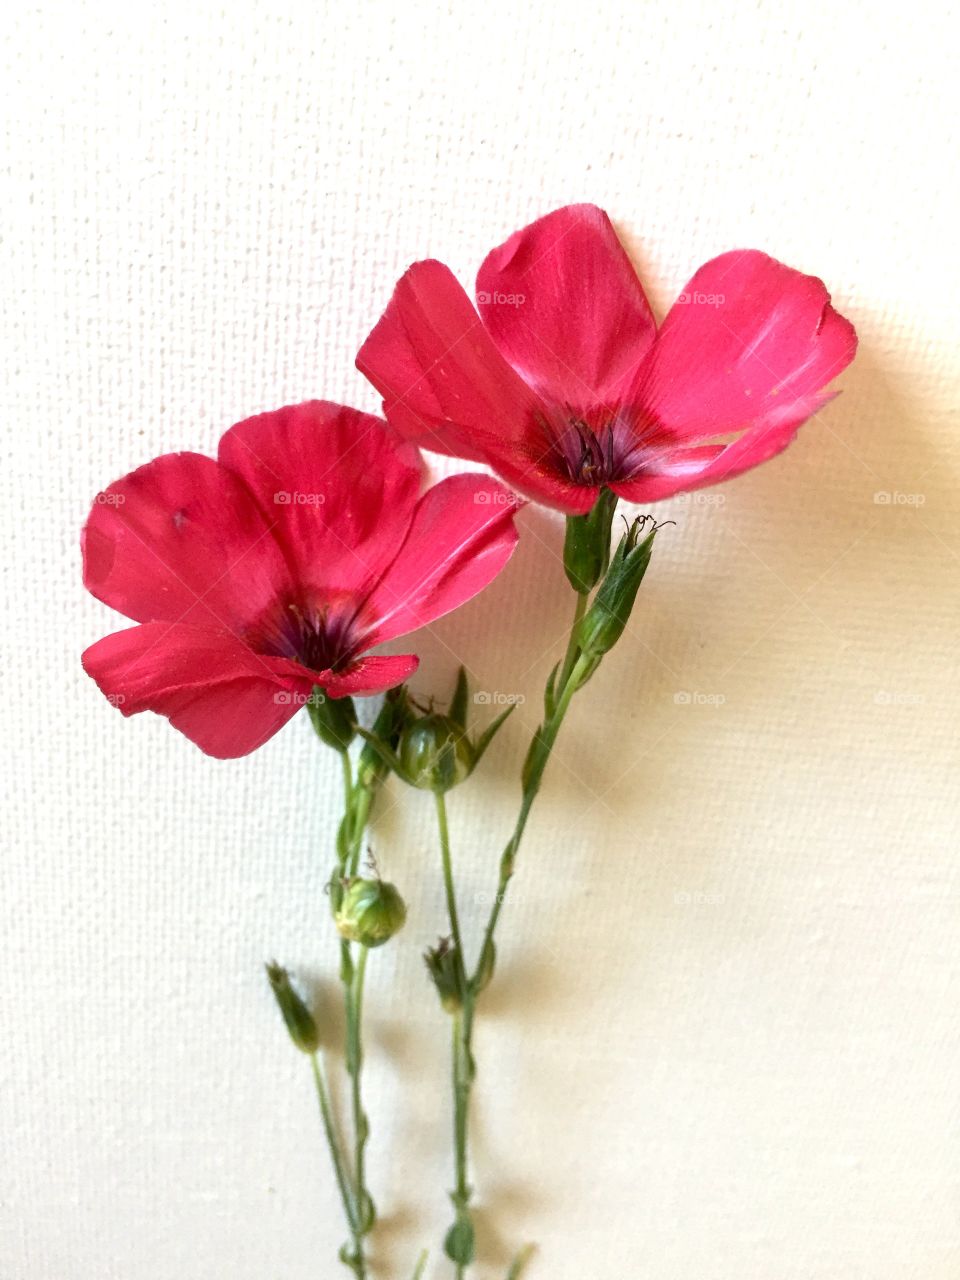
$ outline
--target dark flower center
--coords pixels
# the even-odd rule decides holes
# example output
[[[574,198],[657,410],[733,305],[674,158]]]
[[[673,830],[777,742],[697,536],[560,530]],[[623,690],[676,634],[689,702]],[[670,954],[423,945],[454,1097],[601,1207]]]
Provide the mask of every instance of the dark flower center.
[[[354,601],[337,601],[307,602],[299,601],[279,603],[247,630],[246,640],[254,649],[266,655],[292,659],[315,671],[334,670],[344,667],[356,656],[355,626],[356,608]]]
[[[558,468],[575,484],[593,487],[634,477],[642,468],[649,452],[636,425],[621,413],[597,412],[581,415],[565,410],[551,422],[543,424],[551,444],[550,451]]]

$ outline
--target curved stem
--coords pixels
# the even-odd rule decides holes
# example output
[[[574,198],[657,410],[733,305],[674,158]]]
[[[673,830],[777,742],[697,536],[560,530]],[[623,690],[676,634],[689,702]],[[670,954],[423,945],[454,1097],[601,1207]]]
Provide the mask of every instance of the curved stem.
[[[348,1217],[353,1243],[350,1265],[358,1280],[367,1280],[364,1238],[372,1226],[374,1213],[373,1203],[365,1182],[365,1150],[369,1132],[369,1125],[362,1103],[363,1040],[362,1033],[363,996],[368,950],[361,946],[356,948],[358,955],[354,961],[354,948],[345,939],[341,944],[341,979],[343,984],[346,1031],[346,1065],[350,1083],[353,1138],[353,1215]],[[349,754],[345,748],[340,751],[343,774],[344,800],[344,821],[338,846],[338,872],[341,880],[357,875],[364,837],[374,796],[372,789],[354,782]]]
[[[533,803],[539,790],[545,768],[573,696],[579,686],[579,677],[586,672],[586,665],[581,657],[576,657],[566,678],[559,688],[556,704],[552,715],[539,727],[534,736],[527,759],[521,805],[513,832],[501,857],[498,884],[485,931],[478,965],[470,984],[476,986],[484,970],[486,957],[493,945],[494,937],[509,883],[514,871],[516,857]],[[571,641],[578,622],[578,617],[571,632]]]
[[[346,1171],[330,1103],[321,1055],[313,1052],[310,1056],[311,1065],[323,1123],[337,1182],[349,1227],[353,1232],[356,1222],[356,1209],[354,1193]]]
[[[521,803],[515,826],[501,857],[498,885],[484,935],[477,965],[471,978],[467,979],[455,895],[445,801],[441,793],[435,797],[450,928],[456,948],[461,1001],[452,1019],[452,1081],[454,1097],[454,1135],[456,1186],[452,1198],[456,1209],[457,1219],[447,1238],[447,1251],[455,1263],[457,1280],[462,1280],[473,1257],[473,1230],[469,1209],[472,1192],[468,1178],[470,1098],[475,1075],[472,1044],[476,1003],[486,976],[491,970],[495,933],[520,844],[545,769],[574,693],[588,673],[589,665],[580,653],[576,635],[586,608],[587,595],[578,593],[565,656],[553,689],[549,713],[534,735],[524,766]],[[511,1277],[518,1277],[528,1255],[521,1252],[511,1270]],[[450,1239],[457,1241],[451,1250]]]

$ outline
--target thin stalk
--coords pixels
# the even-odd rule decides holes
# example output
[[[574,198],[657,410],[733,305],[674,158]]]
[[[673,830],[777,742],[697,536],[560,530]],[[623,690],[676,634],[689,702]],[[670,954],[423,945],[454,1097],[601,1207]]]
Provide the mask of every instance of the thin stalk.
[[[346,1065],[350,1083],[353,1141],[354,1212],[349,1220],[353,1244],[351,1265],[357,1280],[366,1280],[367,1275],[364,1238],[372,1226],[374,1206],[365,1182],[365,1150],[369,1134],[369,1125],[362,1103],[363,1033],[362,1019],[364,986],[368,949],[342,940],[341,945],[341,978],[343,983],[346,1032]],[[364,836],[374,796],[372,789],[354,783],[349,753],[344,748],[340,753],[342,762],[345,812],[343,842],[338,848],[338,868],[340,876],[345,879],[357,874]]]
[[[322,1059],[318,1053],[311,1053],[310,1059],[323,1125],[329,1148],[337,1182],[349,1227],[353,1232],[356,1224],[356,1214],[355,1195],[345,1168],[339,1140],[332,1112]]]
[[[574,662],[568,676],[559,690],[553,714],[539,728],[534,737],[528,757],[520,808],[514,829],[501,857],[497,889],[484,935],[480,961],[470,983],[475,988],[484,968],[484,960],[494,941],[494,937],[509,883],[514,871],[517,854],[533,803],[539,790],[545,768],[573,696],[579,685],[579,678],[586,670],[586,662],[579,656]]]
[[[576,640],[579,625],[585,613],[588,601],[588,593],[577,592],[576,597],[573,621],[569,633],[566,651],[557,684],[557,689],[560,690],[564,688],[568,681],[578,654],[578,648]]]
[[[548,761],[572,698],[589,666],[579,653],[576,636],[587,605],[587,595],[578,592],[564,660],[555,684],[553,708],[534,736],[524,769],[521,803],[515,826],[501,857],[497,890],[486,927],[476,969],[467,980],[457,911],[445,801],[441,793],[435,799],[450,927],[458,958],[462,1005],[452,1017],[452,1081],[454,1100],[454,1141],[456,1186],[452,1198],[457,1210],[457,1227],[461,1225],[470,1236],[470,1258],[473,1251],[469,1203],[472,1193],[468,1178],[469,1160],[469,1106],[475,1071],[473,1052],[473,1029],[476,1004],[485,973],[489,971],[486,958],[492,953],[497,925],[524,831]],[[522,1251],[511,1269],[510,1277],[518,1277],[529,1255]],[[469,1263],[455,1259],[456,1280],[463,1280]]]
[[[455,1189],[453,1198],[457,1211],[457,1219],[470,1225],[469,1203],[471,1195],[468,1174],[469,1109],[473,1070],[470,1047],[472,1020],[472,996],[468,996],[464,1008],[452,1016],[452,1070],[454,1106]],[[467,1264],[458,1260],[455,1264],[457,1280],[464,1280]],[[472,1239],[472,1224],[469,1228]]]
[[[465,963],[454,882],[445,795],[443,791],[438,790],[434,793],[441,852],[444,885],[451,935],[455,947],[456,965],[462,1000],[464,994],[465,980]]]
[[[362,1018],[364,986],[368,948],[359,945],[359,953],[348,995],[347,1056],[347,1068],[350,1076],[353,1125],[355,1182],[357,1189],[357,1211],[355,1227],[357,1251],[362,1265],[362,1238],[369,1226],[365,1221],[371,1202],[365,1183],[365,1149],[369,1131],[368,1121],[363,1109],[361,1084],[363,1059],[362,1044]]]

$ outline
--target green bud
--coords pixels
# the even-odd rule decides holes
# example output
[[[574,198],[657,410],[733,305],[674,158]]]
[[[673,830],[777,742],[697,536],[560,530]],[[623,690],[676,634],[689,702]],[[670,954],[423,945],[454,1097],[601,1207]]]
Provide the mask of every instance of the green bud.
[[[479,994],[486,989],[493,977],[496,963],[496,953],[495,944],[490,939],[482,951],[476,976],[474,987],[475,994]]]
[[[317,1052],[319,1045],[319,1036],[314,1018],[304,1001],[295,990],[290,981],[288,972],[274,961],[265,966],[269,982],[286,1026],[294,1045],[304,1053],[312,1054]]]
[[[314,687],[307,704],[308,712],[315,731],[324,743],[341,751],[349,747],[356,733],[356,712],[352,698],[331,699],[319,685]]]
[[[396,749],[400,733],[409,716],[406,700],[406,690],[403,686],[388,692],[372,727],[371,734],[391,749]],[[388,772],[388,764],[367,739],[365,740],[357,762],[357,780],[360,786],[372,791],[378,787]]]
[[[444,1250],[447,1256],[460,1267],[467,1267],[473,1262],[475,1254],[475,1234],[472,1222],[465,1210],[458,1217],[448,1232],[444,1241]]]
[[[475,750],[462,727],[450,718],[437,714],[429,714],[409,724],[401,735],[398,754],[404,777],[412,785],[423,789],[446,792],[464,780],[471,772],[476,762]]]
[[[385,943],[402,928],[406,917],[406,908],[400,893],[393,884],[378,879],[354,878],[347,883],[334,919],[341,936],[369,948],[377,947]]]
[[[589,593],[606,570],[610,556],[611,525],[618,498],[611,490],[603,489],[593,508],[585,516],[567,516],[564,550],[564,566],[567,577],[574,590],[581,594]]]
[[[443,1009],[449,1013],[456,1013],[461,1007],[461,996],[459,984],[456,948],[449,939],[441,939],[436,946],[427,950],[423,957],[430,977],[438,993]]]
[[[593,602],[581,622],[577,634],[577,642],[584,657],[597,661],[613,647],[622,634],[631,613],[639,587],[651,558],[653,543],[657,530],[656,525],[641,543],[639,538],[648,518],[641,517],[634,521],[622,538],[612,559],[609,568]]]

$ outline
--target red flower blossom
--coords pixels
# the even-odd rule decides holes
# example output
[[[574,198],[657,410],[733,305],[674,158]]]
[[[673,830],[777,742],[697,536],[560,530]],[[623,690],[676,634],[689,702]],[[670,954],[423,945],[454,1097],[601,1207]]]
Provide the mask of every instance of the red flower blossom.
[[[561,208],[518,232],[487,256],[476,279],[479,316],[447,267],[432,259],[417,263],[401,278],[384,315],[358,354],[357,365],[381,393],[387,418],[405,437],[440,453],[486,462],[519,492],[571,515],[588,512],[604,486],[631,502],[645,503],[730,478],[772,457],[790,443],[799,427],[831,397],[822,390],[852,360],[857,346],[853,326],[833,309],[824,284],[754,250],[732,251],[710,261],[695,274],[658,331],[640,282],[605,213],[591,204]]]
[[[379,692],[404,681],[419,665],[416,656],[368,656],[370,647],[415,630],[467,601],[491,581],[508,560],[516,541],[513,496],[485,475],[465,474],[447,478],[420,495],[420,455],[376,418],[331,403],[313,402],[254,417],[232,427],[221,439],[217,461],[195,453],[165,454],[98,494],[83,533],[84,582],[94,596],[141,624],[99,640],[82,655],[85,669],[126,716],[146,709],[158,712],[211,756],[227,758],[245,755],[268,740],[302,707],[316,684],[334,698]]]

